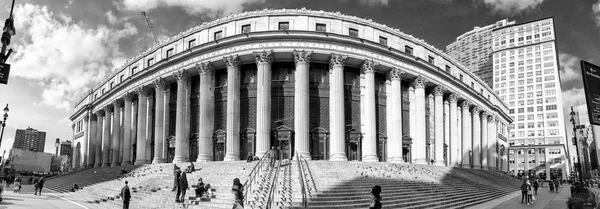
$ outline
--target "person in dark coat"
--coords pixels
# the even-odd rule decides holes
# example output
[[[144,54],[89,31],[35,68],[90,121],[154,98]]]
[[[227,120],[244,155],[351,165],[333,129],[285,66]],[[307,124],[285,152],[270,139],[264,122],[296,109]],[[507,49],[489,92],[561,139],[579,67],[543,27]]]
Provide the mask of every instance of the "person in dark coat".
[[[244,207],[243,196],[243,192],[242,194],[241,188],[239,185],[236,185],[232,186],[232,193],[234,194],[235,198],[234,207],[235,209],[242,208]]]
[[[371,193],[370,191],[372,197],[369,209],[380,209],[382,208],[381,199],[380,192],[381,194],[381,187],[382,186],[376,185],[371,189]]]
[[[178,174],[179,167],[178,166],[174,164],[174,171],[173,169],[174,175],[174,183],[172,191],[176,191],[177,190],[178,180],[179,177]]]
[[[40,196],[41,194],[41,192],[43,188],[44,182],[44,181],[43,177],[40,177],[40,178],[35,186],[35,194],[33,195],[37,195],[39,193]]]
[[[188,188],[188,183],[187,179],[186,174],[185,172],[180,172],[180,177],[178,183],[178,187],[176,199],[180,202],[184,202],[185,198],[185,195]]]
[[[197,184],[196,183],[195,196],[198,197],[202,197],[203,194],[205,190],[205,184],[203,182],[202,178],[199,178]]]
[[[239,191],[243,191],[244,187],[243,189],[243,186],[238,178],[234,178],[233,182],[233,186],[238,186]]]
[[[537,195],[537,193],[539,185],[537,180],[536,179],[533,183],[534,195]]]
[[[129,204],[131,197],[130,190],[128,186],[128,181],[125,181],[125,185],[121,190],[121,195],[123,202],[123,209],[127,209],[129,208]]]

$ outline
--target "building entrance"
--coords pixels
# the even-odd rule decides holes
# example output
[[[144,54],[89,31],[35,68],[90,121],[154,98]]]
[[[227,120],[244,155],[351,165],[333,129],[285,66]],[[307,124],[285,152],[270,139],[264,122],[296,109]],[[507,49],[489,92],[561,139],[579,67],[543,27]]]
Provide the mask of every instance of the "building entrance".
[[[329,133],[325,129],[318,127],[311,131],[311,156],[312,160],[327,160],[329,159],[328,154],[328,139]]]
[[[251,128],[247,128],[242,131],[240,135],[241,139],[241,148],[240,159],[243,160],[247,160],[249,152],[253,157],[256,153],[255,152],[255,141],[256,131]],[[257,157],[261,157],[263,156],[259,156]]]
[[[214,136],[213,157],[214,161],[223,161],[224,159],[225,154],[226,132],[220,129],[215,132]]]
[[[409,136],[404,136],[402,140],[403,158],[404,162],[412,164],[412,151],[411,153],[412,138],[408,137]]]
[[[288,127],[284,125],[278,127],[277,128],[274,132],[275,139],[273,144],[275,148],[279,150],[279,156],[277,156],[277,159],[289,159],[291,160],[294,152],[293,143],[293,130]]]
[[[377,155],[380,162],[385,162],[387,159],[387,138],[384,134],[380,133],[378,133],[378,138]]]
[[[361,159],[361,148],[362,134],[358,131],[354,129],[352,129],[346,133],[347,155],[348,161],[360,161]]]
[[[168,163],[172,163],[173,160],[175,155],[175,136],[169,136],[166,141],[167,142],[165,146],[166,146],[167,154],[167,156],[165,160]]]

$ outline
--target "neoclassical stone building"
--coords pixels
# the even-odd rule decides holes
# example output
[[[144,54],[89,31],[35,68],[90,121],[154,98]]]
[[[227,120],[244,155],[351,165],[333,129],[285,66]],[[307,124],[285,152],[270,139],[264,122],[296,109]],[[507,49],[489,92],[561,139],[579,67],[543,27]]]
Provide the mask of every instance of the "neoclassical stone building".
[[[353,160],[424,164],[432,161],[436,164],[479,169],[506,169],[506,145],[507,124],[511,123],[507,108],[486,84],[444,53],[421,40],[389,27],[367,20],[337,13],[301,10],[263,10],[233,15],[200,25],[158,44],[127,62],[98,86],[91,90],[76,104],[72,116],[74,135],[74,167],[108,166],[151,163],[200,161],[243,160],[249,155],[263,156],[272,146],[281,149],[284,158],[292,158],[297,154],[312,160]]]

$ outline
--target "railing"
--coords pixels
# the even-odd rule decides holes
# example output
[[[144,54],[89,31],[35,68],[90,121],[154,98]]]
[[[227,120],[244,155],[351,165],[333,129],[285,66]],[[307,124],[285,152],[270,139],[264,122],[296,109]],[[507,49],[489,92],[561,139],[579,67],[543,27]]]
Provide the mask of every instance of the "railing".
[[[310,176],[313,186],[313,188],[315,192],[317,191],[316,182],[315,184],[314,178],[311,171],[309,166],[308,165],[307,160],[304,158],[301,159],[303,160],[305,165],[306,165],[306,170],[308,171],[308,175]]]
[[[298,166],[301,189],[302,197],[302,206],[305,208],[307,208],[307,198],[305,185],[304,176],[303,167],[301,163],[300,158],[302,158],[303,157],[299,155],[297,151],[295,153]]]
[[[244,197],[243,201],[246,205],[248,204],[247,199],[247,197],[248,191],[252,191],[252,189],[253,183],[258,173],[263,169],[265,162],[267,162],[269,158],[273,157],[271,155],[270,157],[270,152],[266,152],[259,161],[254,167],[248,176],[248,178],[244,184],[243,186],[244,190]]]
[[[273,179],[272,185],[269,192],[268,199],[266,206],[267,209],[272,209],[275,203],[275,196],[277,189],[277,183],[280,170],[281,162],[281,160],[278,160],[275,169],[277,169],[275,173],[275,175]]]

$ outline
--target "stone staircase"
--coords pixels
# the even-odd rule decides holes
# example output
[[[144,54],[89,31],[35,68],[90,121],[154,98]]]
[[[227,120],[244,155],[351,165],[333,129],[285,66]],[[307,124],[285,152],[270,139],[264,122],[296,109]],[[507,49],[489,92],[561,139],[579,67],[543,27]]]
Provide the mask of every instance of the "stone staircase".
[[[69,192],[73,185],[77,183],[79,187],[87,187],[99,183],[114,180],[123,177],[120,173],[122,167],[104,167],[100,168],[91,168],[80,171],[79,172],[71,173],[46,179],[45,182],[44,187],[55,191],[60,193]],[[140,166],[128,166],[127,169],[133,171],[132,173],[141,172]]]

